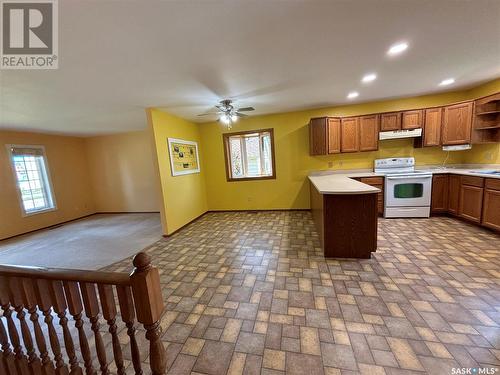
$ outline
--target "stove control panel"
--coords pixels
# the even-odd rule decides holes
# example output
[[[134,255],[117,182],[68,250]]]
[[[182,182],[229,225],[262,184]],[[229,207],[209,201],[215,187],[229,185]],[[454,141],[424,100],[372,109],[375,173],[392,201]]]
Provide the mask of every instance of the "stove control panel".
[[[377,169],[401,168],[413,167],[415,165],[415,161],[414,157],[406,157],[404,158],[394,158],[376,159],[374,164],[374,168]]]

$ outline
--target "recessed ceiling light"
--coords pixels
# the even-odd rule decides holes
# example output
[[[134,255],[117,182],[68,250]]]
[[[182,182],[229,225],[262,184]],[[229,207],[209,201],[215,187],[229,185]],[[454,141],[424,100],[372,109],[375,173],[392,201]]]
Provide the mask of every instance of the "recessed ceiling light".
[[[449,78],[447,79],[446,79],[440,82],[439,86],[446,86],[454,83],[455,81],[455,79],[453,78]]]
[[[368,83],[374,81],[377,77],[378,76],[374,73],[370,73],[363,76],[362,81],[364,83]]]
[[[359,96],[359,93],[354,91],[349,93],[348,92],[347,98],[349,99],[353,99]]]
[[[387,54],[393,56],[393,55],[397,55],[401,53],[407,49],[408,47],[408,43],[404,42],[400,42],[391,46],[387,52]]]

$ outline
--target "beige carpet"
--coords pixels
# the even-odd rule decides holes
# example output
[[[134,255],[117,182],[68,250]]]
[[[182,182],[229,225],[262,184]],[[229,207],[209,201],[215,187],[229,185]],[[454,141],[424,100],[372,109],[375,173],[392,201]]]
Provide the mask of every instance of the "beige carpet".
[[[159,213],[138,213],[136,214],[97,214],[83,219],[68,223],[56,228],[43,230],[6,240],[0,242],[0,264],[24,265],[35,266],[95,270],[111,264],[133,255],[161,238],[162,233]]]

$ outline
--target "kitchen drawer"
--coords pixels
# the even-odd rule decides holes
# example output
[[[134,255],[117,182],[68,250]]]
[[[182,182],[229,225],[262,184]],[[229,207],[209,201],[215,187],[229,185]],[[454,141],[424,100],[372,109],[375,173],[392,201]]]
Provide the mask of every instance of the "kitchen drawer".
[[[384,181],[384,178],[382,177],[363,177],[359,180],[362,182],[373,186],[376,185],[383,185]]]
[[[485,179],[485,187],[489,189],[496,190],[500,190],[500,179],[496,179],[489,178]]]
[[[468,176],[461,176],[461,184],[464,185],[474,186],[479,187],[483,187],[484,185],[484,178],[480,177]]]

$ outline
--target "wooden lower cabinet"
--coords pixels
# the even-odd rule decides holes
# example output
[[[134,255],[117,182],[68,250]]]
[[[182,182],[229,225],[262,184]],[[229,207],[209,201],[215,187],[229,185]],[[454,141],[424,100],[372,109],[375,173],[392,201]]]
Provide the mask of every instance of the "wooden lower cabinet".
[[[482,224],[487,227],[493,229],[500,231],[500,190],[485,189],[484,192],[483,208],[482,217]]]
[[[433,178],[431,202],[431,213],[436,214],[446,213],[462,218],[466,220],[500,232],[500,179],[487,178],[472,176],[457,175],[435,174]]]
[[[484,189],[481,187],[466,185],[461,185],[460,192],[459,212],[459,216],[468,220],[478,223],[480,223],[482,210],[483,192]]]
[[[448,211],[448,191],[449,187],[448,176],[447,174],[433,174],[432,184],[431,207],[431,213],[442,213]]]
[[[485,187],[483,200],[482,221],[482,225],[491,229],[495,230],[500,231],[500,179],[486,179],[485,183]]]
[[[384,213],[384,177],[362,177],[360,178],[353,178],[355,179],[366,184],[377,188],[381,190],[381,192],[377,193],[377,211],[379,215],[383,215]]]
[[[458,215],[459,210],[460,188],[460,176],[456,175],[449,175],[448,180],[449,185],[448,190],[448,212],[454,215]]]
[[[377,193],[377,210],[379,215],[383,215],[384,211],[384,177],[366,177],[364,178],[360,178],[360,181],[369,185],[377,188],[381,190],[381,192]]]

